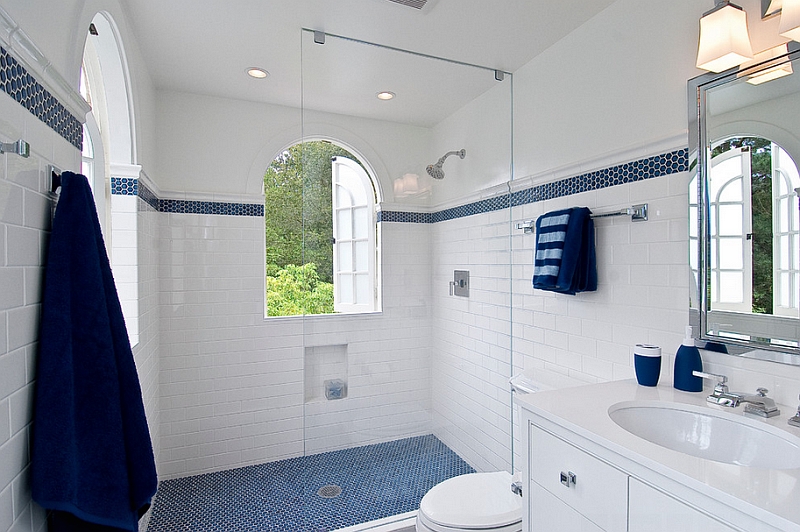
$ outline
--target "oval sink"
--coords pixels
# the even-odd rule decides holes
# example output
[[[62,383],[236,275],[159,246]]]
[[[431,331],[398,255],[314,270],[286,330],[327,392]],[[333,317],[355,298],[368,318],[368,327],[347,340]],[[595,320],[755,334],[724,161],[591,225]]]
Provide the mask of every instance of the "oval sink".
[[[792,469],[800,467],[800,438],[760,421],[697,406],[653,401],[631,401],[613,404],[607,413],[615,423],[629,432],[648,441],[670,449],[704,459],[743,466],[773,469]]]

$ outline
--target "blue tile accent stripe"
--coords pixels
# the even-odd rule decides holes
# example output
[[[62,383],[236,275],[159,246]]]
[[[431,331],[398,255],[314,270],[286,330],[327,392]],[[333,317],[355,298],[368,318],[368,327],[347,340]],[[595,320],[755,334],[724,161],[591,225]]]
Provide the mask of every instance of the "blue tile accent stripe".
[[[156,195],[143,183],[138,183],[139,180],[137,178],[137,189],[139,198],[141,199],[156,211],[160,210],[159,209],[159,201]]]
[[[170,532],[189,529],[194,532],[325,532],[416,510],[422,497],[431,487],[453,476],[475,472],[471,467],[433,435],[429,435],[273,462],[215,473],[160,482],[147,532]],[[318,489],[328,485],[340,486],[342,493],[334,499],[318,496]]]
[[[609,187],[668,175],[688,170],[688,148],[674,151],[537,186],[512,193],[478,201],[432,213],[393,211],[378,211],[378,222],[421,223],[435,223],[527,204]],[[159,212],[197,214],[209,214],[243,216],[264,216],[264,205],[186,200],[160,199],[144,185],[138,183],[136,178],[112,178],[112,194],[137,195]]]
[[[471,203],[461,206],[447,209],[433,213],[432,219],[434,223],[473,215],[476,214],[505,209],[509,207],[509,200],[507,195],[503,195]]]
[[[432,223],[432,213],[400,212],[402,211],[378,211],[378,222],[395,222],[418,223]]]
[[[503,209],[575,194],[658,177],[688,171],[688,148],[685,148],[588,173],[514,192],[510,196],[504,195],[432,213],[421,213],[394,211],[382,211],[379,215],[378,221],[416,223],[434,223]]]
[[[204,214],[238,216],[251,216],[264,217],[264,205],[227,202],[221,202],[186,200],[160,199],[147,187],[137,179],[131,178],[111,178],[111,193],[115,195],[136,195],[158,212],[192,214]]]
[[[138,195],[138,179],[132,178],[111,177],[111,195],[131,195],[135,196]]]
[[[688,170],[688,148],[687,148],[631,162],[541,185],[528,189],[512,193],[511,200],[511,206],[517,206],[603,188],[664,176]]]
[[[159,212],[194,214],[209,214],[239,216],[264,216],[264,204],[250,204],[219,202],[181,200],[159,199]]]
[[[2,47],[0,47],[0,91],[6,93],[75,147],[81,150],[83,138],[83,130],[81,122],[76,118],[48,91],[37,81],[30,74],[23,66]]]

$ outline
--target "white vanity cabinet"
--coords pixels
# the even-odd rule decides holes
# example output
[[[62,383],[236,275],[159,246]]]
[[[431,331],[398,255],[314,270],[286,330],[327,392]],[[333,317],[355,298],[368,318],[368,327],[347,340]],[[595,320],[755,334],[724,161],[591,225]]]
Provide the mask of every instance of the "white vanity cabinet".
[[[704,394],[682,395],[670,388],[645,389],[627,381],[616,382],[538,393],[520,397],[517,403],[524,442],[523,463],[525,505],[523,515],[523,532],[550,532],[561,530],[574,532],[800,532],[800,469],[768,470],[713,462],[663,448],[631,434],[614,423],[608,415],[608,408],[621,401],[695,402],[702,406],[705,402]],[[786,423],[786,418],[771,423]]]
[[[560,438],[531,422],[528,427],[528,481],[530,532],[547,532],[558,530],[585,532],[731,532],[738,530],[652,487],[623,471]]]

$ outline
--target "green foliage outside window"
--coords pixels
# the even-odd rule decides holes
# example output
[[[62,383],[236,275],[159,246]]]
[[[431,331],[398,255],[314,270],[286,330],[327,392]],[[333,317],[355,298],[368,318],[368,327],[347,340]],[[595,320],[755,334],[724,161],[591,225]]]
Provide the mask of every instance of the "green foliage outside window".
[[[333,299],[333,284],[320,281],[315,263],[308,263],[300,266],[290,264],[280,270],[273,276],[267,276],[267,284],[268,316],[286,316],[308,314],[326,314],[334,312]]]

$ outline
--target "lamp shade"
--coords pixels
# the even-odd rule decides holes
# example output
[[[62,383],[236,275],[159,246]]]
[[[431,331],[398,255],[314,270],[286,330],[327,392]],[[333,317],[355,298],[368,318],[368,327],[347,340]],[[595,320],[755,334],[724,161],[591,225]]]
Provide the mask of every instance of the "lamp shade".
[[[705,14],[700,20],[700,36],[696,67],[717,73],[739,65],[753,58],[747,25],[746,14],[742,9],[727,2],[723,2],[713,10]]]
[[[800,41],[800,0],[783,0],[779,26],[779,33],[783,36],[796,41]]]

